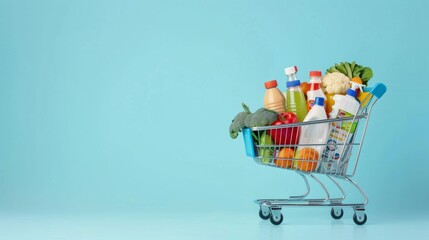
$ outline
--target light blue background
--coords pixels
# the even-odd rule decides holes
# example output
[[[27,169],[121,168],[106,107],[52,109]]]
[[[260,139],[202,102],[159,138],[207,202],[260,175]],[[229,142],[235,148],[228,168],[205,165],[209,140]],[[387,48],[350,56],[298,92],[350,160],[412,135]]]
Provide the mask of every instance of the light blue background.
[[[213,219],[209,216],[216,216],[226,223],[213,226],[218,231],[228,229],[222,237],[232,237],[228,234],[236,223],[239,232],[251,228],[244,223],[260,224],[260,230],[272,229],[269,224],[259,222],[253,199],[264,197],[284,197],[302,192],[303,184],[294,172],[262,167],[245,157],[242,139],[230,140],[228,133],[229,122],[241,109],[240,102],[245,102],[254,110],[262,106],[265,80],[277,79],[285,91],[283,70],[285,66],[296,65],[300,67],[299,78],[307,80],[308,71],[315,69],[324,70],[336,62],[353,60],[375,70],[371,83],[384,82],[388,87],[388,92],[374,109],[356,178],[370,198],[368,226],[387,223],[391,215],[409,222],[418,216],[427,219],[429,195],[427,184],[429,138],[427,98],[428,34],[428,1],[148,1],[10,1],[0,0],[0,213],[2,221],[15,226],[0,232],[15,239],[26,237],[19,229],[20,216],[54,215],[58,217],[71,215],[112,216],[116,214],[144,218],[144,225],[156,216],[159,224],[176,225],[182,218],[189,219],[185,228],[192,232],[192,224],[203,224],[197,219]],[[293,224],[294,218],[305,224],[305,218],[298,220],[302,210],[315,227],[319,220],[329,219],[328,210],[295,209],[284,224]],[[38,228],[40,236],[70,237],[76,232],[57,229],[59,236],[42,227],[31,225],[29,232]],[[82,240],[85,236],[99,236],[96,228],[90,231],[93,235],[78,234]],[[155,227],[142,232],[163,232],[162,227]],[[351,224],[351,210],[344,220],[344,224]],[[175,236],[191,236],[177,230]],[[377,232],[365,233],[364,237],[376,236]],[[65,222],[64,229],[74,229]],[[250,218],[236,217],[249,213]],[[209,225],[199,231],[212,230]]]

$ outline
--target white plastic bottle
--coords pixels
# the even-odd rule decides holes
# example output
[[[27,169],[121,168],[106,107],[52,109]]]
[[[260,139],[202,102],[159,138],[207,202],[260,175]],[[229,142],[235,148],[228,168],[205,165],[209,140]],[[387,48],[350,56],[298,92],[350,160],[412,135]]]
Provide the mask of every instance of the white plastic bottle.
[[[345,143],[350,141],[353,137],[357,124],[351,120],[349,121],[332,122],[328,138],[326,143],[327,145],[322,155],[323,163],[320,167],[319,171],[322,173],[332,173],[341,174],[345,172],[347,168],[347,163],[339,162],[342,161],[342,153],[346,147]],[[330,114],[330,118],[339,118],[352,117],[356,115],[359,109],[360,103],[355,99],[356,95],[356,91],[348,88],[346,96],[337,94],[333,97],[335,103]]]
[[[356,99],[356,91],[352,89],[348,89],[346,94],[345,96],[343,95],[337,94],[332,98],[335,102],[330,113],[330,118],[335,118],[340,117],[338,118],[347,117],[352,117],[356,115],[359,109],[360,103]]]
[[[322,87],[321,89],[322,77],[322,73],[319,71],[310,71],[310,87],[308,92],[307,90],[307,108],[309,112],[312,107],[313,107],[316,97],[318,97],[322,98],[326,100],[326,96],[323,92]],[[326,110],[326,105],[325,108]]]
[[[318,123],[316,124],[311,124],[305,125],[301,127],[301,137],[300,135],[299,145],[304,144],[320,144],[320,146],[307,146],[313,148],[319,153],[319,159],[322,155],[323,151],[325,147],[323,144],[325,144],[327,140],[329,129],[329,123]],[[316,97],[315,100],[314,105],[308,113],[305,118],[303,122],[306,122],[320,120],[326,120],[327,118],[326,112],[324,106],[324,98]],[[305,146],[298,147],[298,152],[303,148],[308,148]]]

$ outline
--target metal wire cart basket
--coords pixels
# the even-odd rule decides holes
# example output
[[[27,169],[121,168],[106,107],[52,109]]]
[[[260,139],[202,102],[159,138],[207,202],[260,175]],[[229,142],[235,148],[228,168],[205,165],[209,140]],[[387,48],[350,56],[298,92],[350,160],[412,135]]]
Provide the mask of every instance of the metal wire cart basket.
[[[291,170],[299,174],[305,182],[306,192],[298,196],[291,196],[287,199],[259,199],[254,201],[260,206],[259,215],[264,220],[270,219],[271,223],[275,225],[281,224],[283,220],[282,207],[299,206],[331,206],[331,216],[335,219],[341,219],[344,213],[342,207],[352,207],[354,211],[353,219],[356,224],[363,225],[368,220],[364,209],[368,202],[368,197],[361,187],[352,179],[356,171],[369,120],[373,106],[386,92],[385,84],[378,83],[371,88],[365,88],[364,92],[369,92],[366,99],[361,103],[357,114],[352,117],[348,117],[282,125],[248,128],[243,129],[243,136],[247,156],[252,158],[261,165]],[[324,144],[298,144],[298,135],[304,128],[311,129],[316,127],[328,128],[328,135]],[[363,197],[362,202],[346,202],[346,193],[340,182],[350,182]],[[310,185],[308,181],[308,176],[321,186],[326,195],[321,198],[307,198],[310,192]],[[325,175],[341,193],[341,196],[333,197],[325,184],[319,179],[318,175]],[[262,141],[267,134],[277,134],[283,139],[280,144]],[[319,152],[311,149],[321,149]]]

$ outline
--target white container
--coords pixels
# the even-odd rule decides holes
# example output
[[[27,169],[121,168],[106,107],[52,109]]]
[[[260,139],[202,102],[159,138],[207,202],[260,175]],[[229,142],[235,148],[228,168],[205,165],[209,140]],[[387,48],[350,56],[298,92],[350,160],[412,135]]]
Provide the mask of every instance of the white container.
[[[345,96],[343,95],[337,94],[332,98],[335,102],[330,113],[330,118],[335,118],[340,117],[338,118],[347,117],[352,117],[357,114],[360,104],[355,98],[356,96],[356,91],[352,89],[348,89],[346,94]]]
[[[329,131],[329,123],[319,123],[317,124],[313,124],[305,125],[301,127],[301,133],[299,143],[299,145],[304,144],[322,144],[319,146],[302,146],[298,147],[298,154],[301,149],[306,148],[314,148],[319,154],[319,159],[321,159],[322,154],[325,148],[324,144],[326,143]],[[326,120],[327,118],[326,112],[324,106],[324,99],[317,97],[314,105],[308,113],[305,118],[303,122],[306,122],[320,120]]]
[[[312,107],[313,107],[316,97],[318,97],[322,98],[326,100],[326,96],[323,91],[321,87],[322,80],[322,73],[319,71],[311,71],[310,74],[310,84],[309,91],[307,91],[307,108],[309,112]],[[324,105],[325,109],[326,109],[326,104]]]
[[[357,124],[358,123],[351,121],[337,122],[333,122],[331,125],[328,138],[326,142],[327,146],[324,151],[322,157],[323,162],[319,170],[322,173],[329,173],[342,174],[345,169],[347,169],[347,163],[339,162],[344,160],[342,154],[346,147],[345,143],[350,141],[353,137]],[[359,109],[360,103],[355,98],[357,92],[352,89],[347,89],[347,95],[335,95],[334,98],[335,103],[330,114],[330,118],[339,118],[352,117],[356,115]]]

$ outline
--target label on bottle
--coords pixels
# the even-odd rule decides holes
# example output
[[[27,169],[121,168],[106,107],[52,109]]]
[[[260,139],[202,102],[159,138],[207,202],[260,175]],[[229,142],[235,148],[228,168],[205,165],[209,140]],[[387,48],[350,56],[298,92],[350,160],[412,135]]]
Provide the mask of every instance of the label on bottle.
[[[347,132],[351,132],[349,133],[352,134],[355,132],[357,124],[357,122],[349,121],[345,121],[341,122],[337,122],[341,124],[341,129]],[[341,109],[338,111],[337,118],[353,117],[354,115]]]
[[[357,126],[357,122],[349,121],[340,121],[338,122],[331,122],[330,127],[327,143],[322,155],[322,163],[319,170],[321,173],[334,174],[344,174],[347,169],[347,159],[340,155],[344,152],[346,155],[351,150],[351,146],[345,144],[350,143],[352,139]],[[340,118],[349,117],[353,117],[353,115],[343,110],[339,110],[337,117]]]
[[[314,105],[315,100],[311,100],[311,99],[307,101],[307,108],[309,112]]]

